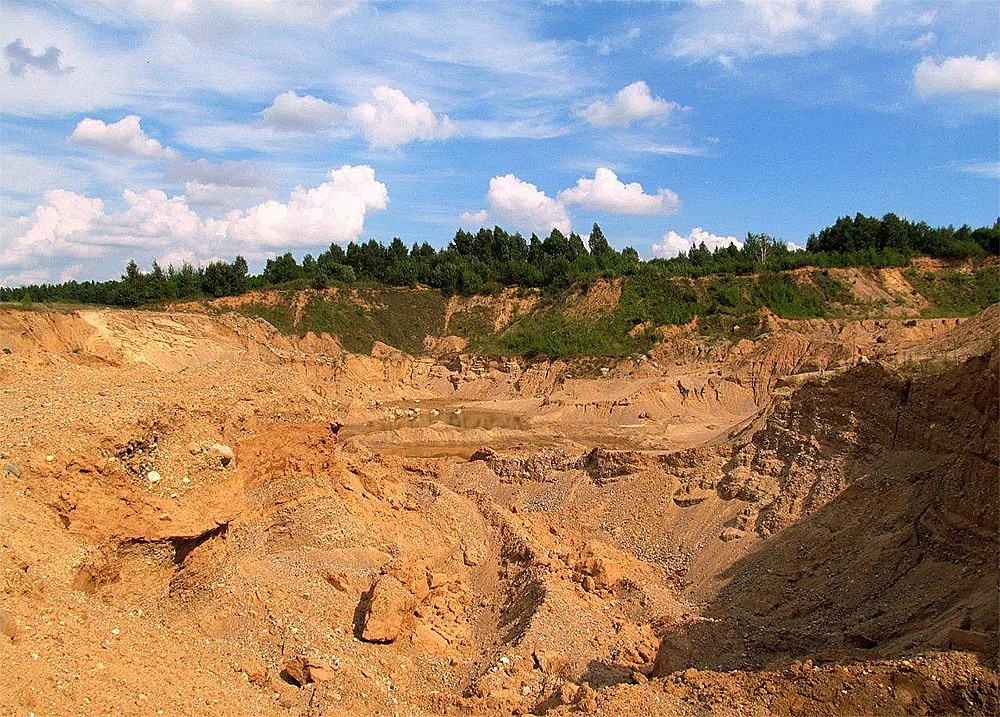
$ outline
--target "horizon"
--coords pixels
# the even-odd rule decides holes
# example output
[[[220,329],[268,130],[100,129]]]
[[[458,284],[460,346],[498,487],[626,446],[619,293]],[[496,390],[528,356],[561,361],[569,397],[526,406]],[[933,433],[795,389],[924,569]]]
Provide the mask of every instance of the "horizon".
[[[8,2],[4,8],[0,184],[2,196],[0,284],[8,286],[117,277],[126,262],[203,265],[243,254],[257,273],[270,256],[323,252],[332,243],[402,240],[445,248],[457,230],[500,226],[513,233],[547,235],[553,227],[583,235],[597,222],[617,250],[633,245],[644,259],[673,255],[694,240],[713,248],[758,232],[798,245],[843,215],[898,216],[933,226],[992,226],[999,212],[1000,9],[995,2],[882,0],[690,0],[682,2],[480,3],[473,14],[463,2],[256,2],[204,1],[165,6],[93,0],[86,2]]]

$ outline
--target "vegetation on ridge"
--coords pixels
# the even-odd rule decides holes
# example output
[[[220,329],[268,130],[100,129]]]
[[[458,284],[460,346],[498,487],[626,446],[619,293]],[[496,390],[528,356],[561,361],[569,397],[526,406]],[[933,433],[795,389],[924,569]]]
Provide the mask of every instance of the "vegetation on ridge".
[[[808,239],[806,249],[794,250],[764,234],[748,234],[741,248],[733,244],[712,250],[702,244],[675,258],[642,261],[634,249],[615,250],[595,223],[586,246],[580,234],[565,235],[556,228],[543,240],[533,234],[528,239],[497,227],[472,233],[460,229],[447,247],[439,251],[425,242],[409,248],[397,237],[387,247],[374,240],[342,247],[334,244],[316,257],[306,253],[300,264],[290,252],[270,259],[260,275],[250,276],[246,261],[238,255],[232,263],[214,262],[201,269],[188,264],[164,269],[154,262],[150,272],[142,272],[133,260],[119,281],[74,281],[17,288],[0,287],[0,301],[19,300],[26,293],[36,301],[66,301],[127,306],[182,299],[238,295],[252,289],[323,287],[330,285],[379,284],[402,287],[419,285],[438,289],[447,294],[492,293],[502,287],[515,286],[559,290],[593,278],[631,276],[647,271],[669,276],[742,275],[807,267],[906,266],[914,255],[960,260],[1000,254],[1000,218],[992,228],[946,227],[936,229],[889,214],[881,219],[859,215],[843,218]]]

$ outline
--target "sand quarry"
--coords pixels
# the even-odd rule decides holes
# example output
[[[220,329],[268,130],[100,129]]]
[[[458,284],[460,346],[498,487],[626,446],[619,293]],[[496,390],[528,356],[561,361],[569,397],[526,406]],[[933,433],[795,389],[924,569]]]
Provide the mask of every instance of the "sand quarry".
[[[377,343],[370,356],[346,353],[332,336],[283,337],[265,322],[232,314],[99,310],[68,313],[11,310],[0,313],[0,421],[2,614],[0,699],[3,715],[627,715],[998,715],[998,393],[1000,306],[968,319],[771,321],[760,340],[711,341],[683,328],[674,330],[650,355],[579,370],[568,364],[470,356],[442,337],[430,355],[411,356]]]

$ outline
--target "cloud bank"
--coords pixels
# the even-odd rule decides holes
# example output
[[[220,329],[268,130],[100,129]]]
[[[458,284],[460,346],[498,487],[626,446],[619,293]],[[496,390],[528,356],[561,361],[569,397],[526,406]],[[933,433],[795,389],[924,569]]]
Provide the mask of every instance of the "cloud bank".
[[[50,190],[31,214],[17,219],[0,255],[0,267],[27,269],[39,257],[84,258],[103,257],[120,248],[145,249],[159,257],[174,256],[195,259],[245,252],[259,254],[268,250],[342,243],[359,238],[369,213],[387,208],[388,198],[387,186],[376,180],[374,170],[369,165],[346,166],[330,171],[329,180],[313,188],[295,188],[287,202],[266,201],[245,210],[233,210],[220,219],[202,217],[191,208],[191,198],[185,195],[169,197],[162,190],[152,189],[141,192],[123,191],[124,210],[107,213],[103,200],[64,190]]]

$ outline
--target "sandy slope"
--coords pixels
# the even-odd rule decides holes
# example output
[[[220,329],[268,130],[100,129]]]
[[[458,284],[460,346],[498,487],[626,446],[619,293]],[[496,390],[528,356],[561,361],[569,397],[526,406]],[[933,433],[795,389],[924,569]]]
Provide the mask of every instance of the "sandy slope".
[[[369,357],[346,354],[330,336],[288,340],[263,322],[198,314],[100,311],[74,313],[4,312],[0,317],[0,447],[3,461],[0,563],[3,573],[0,700],[5,714],[300,715],[600,712],[610,714],[997,714],[997,337],[1000,307],[969,320],[781,322],[760,342],[711,342],[683,330],[646,359],[609,364],[597,378],[572,377],[569,365],[471,357],[411,357],[381,345]],[[926,358],[947,359],[933,374],[911,372]],[[209,449],[218,442],[232,447],[236,458],[227,464]]]

